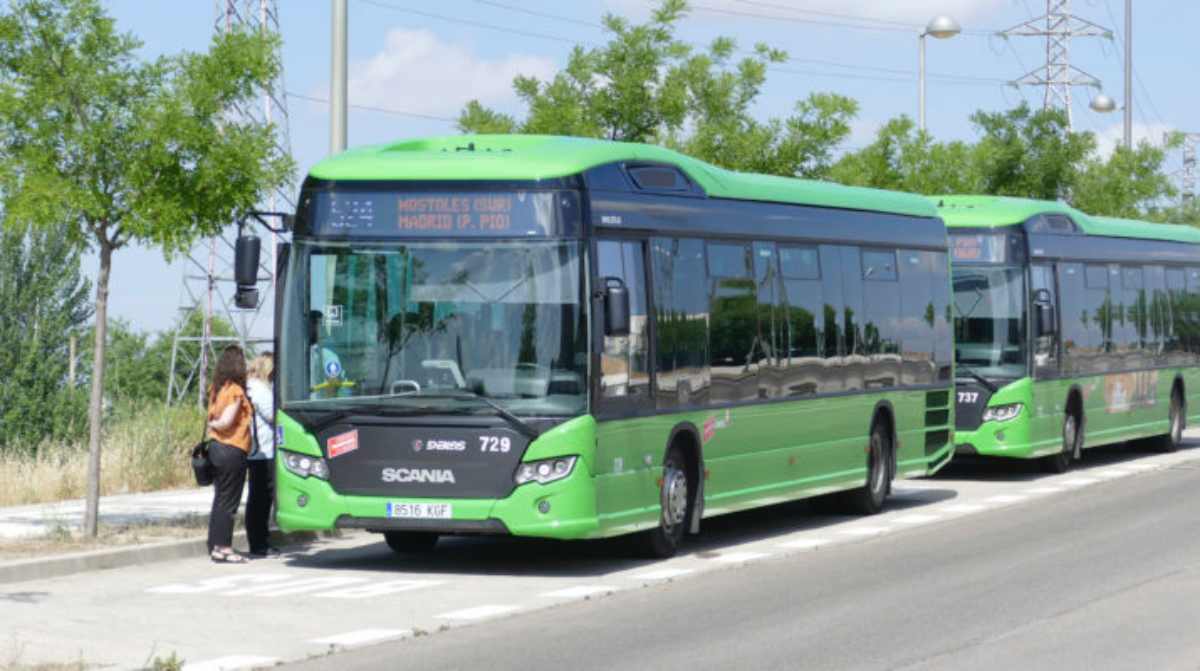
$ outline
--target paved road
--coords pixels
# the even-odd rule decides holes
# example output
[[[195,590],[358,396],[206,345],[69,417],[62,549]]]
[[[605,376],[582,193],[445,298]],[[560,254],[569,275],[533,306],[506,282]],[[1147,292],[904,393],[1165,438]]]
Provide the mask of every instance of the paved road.
[[[493,539],[453,539],[426,557],[394,557],[377,536],[354,534],[249,566],[218,566],[200,558],[0,586],[0,665],[77,661],[114,668],[136,668],[175,653],[196,670],[266,666],[332,652],[335,668],[548,668],[569,659],[568,668],[629,668],[799,668],[890,668],[910,664],[940,667],[1037,665],[1093,649],[1098,665],[1130,668],[1120,650],[1137,651],[1141,668],[1166,668],[1200,652],[1187,641],[1200,639],[1200,613],[1183,603],[1200,604],[1195,577],[1200,448],[1192,447],[1168,456],[1117,448],[1088,451],[1084,468],[1061,476],[1041,476],[1022,463],[957,464],[936,478],[900,482],[885,514],[864,518],[817,515],[805,504],[789,504],[707,520],[703,535],[679,557],[659,563],[628,559],[616,543],[559,543]]]
[[[410,669],[808,669],[1200,669],[1200,464],[1177,465],[1152,477],[1131,478],[1041,502],[962,518],[897,537],[753,563],[686,581],[614,595],[591,604],[547,610],[521,618],[507,618],[453,632],[383,645],[296,666],[303,670]]]

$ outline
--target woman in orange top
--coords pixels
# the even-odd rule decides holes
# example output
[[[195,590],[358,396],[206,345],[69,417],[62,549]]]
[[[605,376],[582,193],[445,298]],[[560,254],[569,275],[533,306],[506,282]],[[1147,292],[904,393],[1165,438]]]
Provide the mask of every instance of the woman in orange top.
[[[253,411],[246,394],[246,362],[242,349],[234,344],[224,349],[218,361],[209,393],[208,422],[210,442],[209,455],[214,468],[214,499],[209,523],[208,544],[213,562],[244,563],[246,558],[232,549],[234,521],[241,498],[247,470],[247,456],[251,448],[251,426]]]

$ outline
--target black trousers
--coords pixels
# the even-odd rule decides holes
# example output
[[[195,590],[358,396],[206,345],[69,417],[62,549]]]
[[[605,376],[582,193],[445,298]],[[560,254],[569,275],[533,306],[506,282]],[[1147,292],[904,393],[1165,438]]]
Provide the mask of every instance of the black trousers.
[[[272,505],[274,501],[274,459],[248,459],[249,492],[247,502],[245,522],[250,553],[265,553],[269,546],[269,524]]]
[[[247,465],[246,453],[237,448],[214,441],[210,444],[209,455],[214,467],[214,498],[209,522],[208,545],[210,551],[215,547],[228,547],[232,545],[234,521],[241,498],[246,475]]]

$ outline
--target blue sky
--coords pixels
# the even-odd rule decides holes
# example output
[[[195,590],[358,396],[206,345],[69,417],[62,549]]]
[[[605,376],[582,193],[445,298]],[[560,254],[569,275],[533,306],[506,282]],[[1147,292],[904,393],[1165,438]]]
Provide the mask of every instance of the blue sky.
[[[1042,90],[1004,85],[1044,61],[1045,40],[1028,37],[1001,39],[992,34],[1044,13],[1043,0],[692,0],[693,11],[681,26],[680,38],[702,46],[718,36],[734,37],[744,49],[760,41],[787,51],[792,60],[771,71],[757,110],[762,117],[783,115],[812,91],[832,91],[858,99],[861,108],[848,149],[868,144],[879,125],[900,113],[916,117],[917,89],[915,78],[919,27],[938,14],[950,14],[962,24],[965,33],[948,41],[928,41],[927,126],[940,139],[973,138],[969,115],[976,110],[1005,110],[1025,99],[1040,106]],[[564,64],[573,43],[601,43],[605,37],[597,25],[604,11],[644,19],[652,3],[644,0],[349,0],[350,85],[349,142],[351,146],[424,135],[454,133],[453,117],[472,97],[501,110],[520,113],[510,83],[517,73],[548,77]],[[1137,0],[1134,19],[1135,72],[1134,107],[1135,137],[1158,140],[1167,129],[1200,131],[1200,97],[1189,54],[1200,19],[1200,3],[1165,0]],[[302,172],[329,153],[329,120],[328,99],[330,34],[329,0],[279,0],[292,152]],[[182,269],[152,250],[130,248],[115,255],[110,313],[150,332],[168,328],[175,320],[182,293]],[[121,28],[142,39],[146,56],[205,49],[212,36],[215,16],[213,0],[103,0]],[[1079,38],[1072,42],[1071,63],[1102,80],[1105,92],[1122,104],[1123,0],[1075,0],[1074,14],[1115,30],[1117,39]],[[1075,88],[1075,127],[1096,132],[1107,147],[1121,137],[1121,113],[1099,115],[1086,107],[1093,91]],[[89,277],[95,275],[96,258],[89,255],[84,262]],[[255,329],[260,335],[270,329],[266,315]]]

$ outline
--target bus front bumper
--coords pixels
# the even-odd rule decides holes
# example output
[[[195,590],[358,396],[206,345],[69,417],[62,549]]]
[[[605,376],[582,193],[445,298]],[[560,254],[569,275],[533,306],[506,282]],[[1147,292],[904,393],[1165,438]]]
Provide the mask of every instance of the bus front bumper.
[[[1019,420],[1008,422],[986,422],[972,432],[959,429],[954,432],[955,440],[955,456],[969,456],[974,455],[1028,459],[1037,458],[1054,450],[1048,450],[1043,446],[1035,446],[1030,439],[1030,431],[1028,422]]]
[[[508,497],[500,499],[441,499],[377,496],[356,496],[338,494],[327,481],[312,477],[302,478],[285,469],[278,459],[276,497],[278,526],[285,532],[342,528],[357,528],[375,531],[396,530],[424,531],[448,534],[505,534],[562,539],[577,539],[594,536],[599,529],[594,481],[582,459],[570,475],[561,480],[543,485],[535,482],[517,486]],[[389,504],[449,504],[451,511],[450,519],[419,519],[388,517]]]

